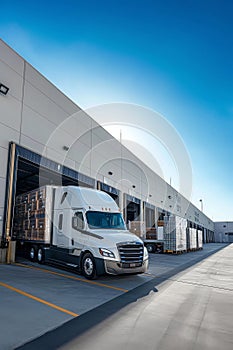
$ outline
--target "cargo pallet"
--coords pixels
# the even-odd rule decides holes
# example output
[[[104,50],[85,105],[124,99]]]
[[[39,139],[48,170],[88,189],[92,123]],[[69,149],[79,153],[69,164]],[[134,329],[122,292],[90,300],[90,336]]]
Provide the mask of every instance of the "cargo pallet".
[[[186,251],[188,250],[179,250],[181,251],[169,250],[168,249],[163,251],[165,252],[163,253],[167,254],[171,254],[180,255],[188,252]]]
[[[186,250],[189,252],[194,252],[198,251],[203,250],[203,247],[199,247],[201,248],[193,248]]]
[[[46,220],[47,220],[46,215],[45,205],[46,197],[46,189],[47,188],[43,187],[38,190],[33,190],[29,193],[17,196],[14,211],[14,215],[13,238],[18,239],[36,241],[44,241],[45,236]]]

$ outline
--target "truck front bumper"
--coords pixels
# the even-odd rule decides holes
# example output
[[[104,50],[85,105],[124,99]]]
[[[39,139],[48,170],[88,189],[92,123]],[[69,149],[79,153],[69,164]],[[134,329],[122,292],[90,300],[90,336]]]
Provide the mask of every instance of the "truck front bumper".
[[[104,261],[105,265],[105,269],[106,273],[115,275],[124,274],[138,274],[147,272],[148,268],[148,259],[147,259],[145,260],[144,260],[141,266],[135,267],[123,267],[123,265],[122,263],[110,260],[106,260]]]

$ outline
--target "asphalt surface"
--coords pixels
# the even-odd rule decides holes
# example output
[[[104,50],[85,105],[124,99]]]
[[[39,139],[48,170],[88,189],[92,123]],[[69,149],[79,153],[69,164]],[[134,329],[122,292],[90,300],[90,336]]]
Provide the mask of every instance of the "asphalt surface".
[[[89,282],[81,276],[49,266],[42,266],[25,261],[20,261],[15,265],[0,265],[0,291],[1,295],[0,320],[1,333],[0,342],[0,349],[6,350],[17,349],[49,350],[62,348],[67,349],[78,349],[107,348],[118,349],[120,345],[127,349],[141,349],[142,345],[148,349],[170,349],[166,339],[170,339],[174,350],[174,338],[179,345],[180,330],[183,335],[183,323],[187,324],[187,318],[192,323],[192,314],[198,319],[198,314],[202,315],[209,299],[206,299],[207,291],[212,287],[203,285],[203,281],[209,281],[210,269],[203,267],[201,271],[195,272],[202,265],[212,260],[220,270],[225,272],[224,262],[219,263],[218,254],[222,254],[230,249],[222,244],[207,244],[202,251],[179,255],[150,255],[150,269],[148,274],[128,276],[104,276],[93,282]],[[184,331],[188,339],[193,340],[192,326]],[[199,306],[194,310],[189,308],[194,304]],[[181,344],[185,350],[188,343],[182,344],[182,339]],[[171,329],[171,335],[167,338],[166,334]],[[228,277],[232,278],[229,267]],[[182,280],[187,273],[189,277]]]

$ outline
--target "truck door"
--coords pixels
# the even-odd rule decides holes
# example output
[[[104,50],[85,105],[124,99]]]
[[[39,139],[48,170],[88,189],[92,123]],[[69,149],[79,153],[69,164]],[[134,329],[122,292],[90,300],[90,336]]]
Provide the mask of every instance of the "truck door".
[[[55,227],[56,231],[56,243],[55,243],[58,247],[67,248],[68,246],[68,238],[66,234],[66,225],[65,220],[66,218],[62,210],[57,213],[58,217],[57,222],[57,227]],[[55,239],[54,240],[55,242]]]
[[[88,237],[89,236],[85,234],[85,228],[86,226],[83,213],[82,211],[73,211],[72,220],[72,224],[71,243],[71,248],[73,248],[76,252],[77,255],[79,255],[84,245],[87,245]]]

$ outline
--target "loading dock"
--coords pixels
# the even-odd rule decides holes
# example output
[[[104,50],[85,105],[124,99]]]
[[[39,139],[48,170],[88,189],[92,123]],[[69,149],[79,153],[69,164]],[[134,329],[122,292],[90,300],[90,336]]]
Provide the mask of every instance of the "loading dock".
[[[74,170],[60,164],[30,150],[11,142],[9,146],[8,167],[5,206],[4,219],[4,224],[5,230],[3,230],[2,243],[4,243],[12,237],[12,230],[14,222],[14,205],[16,196],[37,188],[42,185],[48,184],[63,185],[72,185],[89,187],[93,188],[97,187],[101,190],[111,195],[118,205],[121,200],[121,192],[117,189],[104,183],[95,180]],[[141,200],[128,194],[124,194],[123,199],[124,214],[125,220],[129,229],[139,236],[143,233],[142,223],[144,218],[146,224],[146,228],[150,231],[150,235],[155,235],[151,238],[158,240],[158,230],[163,228],[164,216],[169,214],[165,211],[158,208],[158,223],[156,219],[156,209],[154,205],[144,202],[142,209],[141,207]],[[204,238],[206,243],[213,241],[214,237],[212,231],[202,228]],[[190,243],[188,239],[189,233],[187,228],[187,250]],[[197,230],[197,225],[190,222],[190,227],[195,227]],[[159,246],[159,252],[163,251]],[[141,214],[141,209],[144,210]]]
[[[191,250],[190,249],[190,228],[192,228],[192,225],[190,221],[187,221],[186,235],[186,239],[187,251]]]
[[[120,200],[120,191],[117,189],[102,182],[98,181],[97,184],[97,189],[98,189],[107,193],[114,199],[118,206],[119,206]]]
[[[163,180],[120,142],[112,136],[83,110],[66,96],[11,48],[0,40],[1,62],[0,70],[5,78],[5,83],[9,90],[8,94],[0,97],[5,102],[0,104],[2,118],[0,122],[1,127],[0,148],[2,162],[0,178],[0,233],[3,243],[12,236],[13,216],[13,211],[15,195],[28,191],[43,185],[52,183],[62,185],[71,184],[87,186],[97,188],[97,181],[103,182],[102,189],[110,193],[115,200],[120,199],[120,209],[125,208],[124,215],[127,222],[138,220],[137,224],[145,218],[143,211],[142,201],[149,196],[151,203],[157,207],[163,203],[164,209],[176,215],[183,212],[188,208],[187,217],[191,221],[199,220],[205,229],[205,242],[213,241],[213,221]],[[61,132],[57,134],[57,143],[50,147],[47,142],[57,129]],[[111,168],[98,172],[99,166],[105,164],[106,160],[111,164]],[[76,171],[86,156],[87,161],[81,170],[82,174]],[[180,198],[179,211],[172,200],[178,197]],[[113,184],[121,194],[107,186],[105,184]],[[64,156],[67,156],[68,167],[62,165]],[[164,200],[168,192],[170,201]],[[96,145],[103,145],[97,152]],[[111,139],[111,147],[105,147]],[[46,150],[46,156],[42,156],[44,150]],[[121,180],[126,180],[124,186]],[[123,198],[123,192],[128,193]],[[49,153],[50,159],[46,158]],[[109,169],[115,170],[110,173]],[[90,176],[95,176],[91,180]]]
[[[158,227],[157,215],[157,211],[155,206],[147,202],[144,202],[143,205],[145,218],[146,234],[144,241],[144,243],[147,248],[148,252],[154,253],[153,252],[159,253],[163,252],[163,227]]]
[[[149,233],[153,234],[153,231],[155,231],[154,234],[156,234],[157,225],[156,210],[155,206],[149,203],[144,201],[143,204],[145,218],[146,232],[152,231]]]
[[[40,186],[47,184],[62,185],[70,185],[83,186],[93,188],[95,187],[95,180],[74,170],[55,162],[32,151],[11,142],[9,145],[8,168],[7,175],[6,193],[4,219],[4,224],[5,230],[2,232],[7,234],[2,236],[2,241],[9,240],[12,234],[14,215],[13,208],[14,210],[15,197],[18,195],[37,188]]]
[[[126,224],[129,225],[130,222],[136,221],[140,221],[140,206],[141,202],[140,199],[137,198],[127,194],[124,194],[124,216]]]

